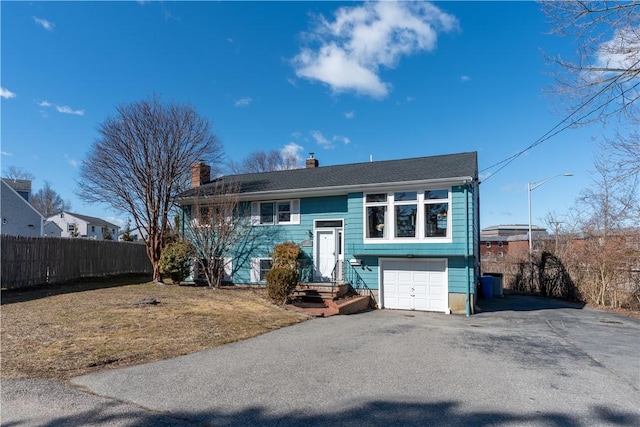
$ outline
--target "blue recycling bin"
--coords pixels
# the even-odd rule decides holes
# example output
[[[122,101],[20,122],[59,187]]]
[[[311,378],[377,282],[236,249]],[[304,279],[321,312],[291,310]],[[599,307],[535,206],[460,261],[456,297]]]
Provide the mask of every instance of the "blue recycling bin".
[[[480,279],[482,292],[486,300],[487,299],[492,299],[493,297],[493,279],[495,279],[491,276],[481,276]]]

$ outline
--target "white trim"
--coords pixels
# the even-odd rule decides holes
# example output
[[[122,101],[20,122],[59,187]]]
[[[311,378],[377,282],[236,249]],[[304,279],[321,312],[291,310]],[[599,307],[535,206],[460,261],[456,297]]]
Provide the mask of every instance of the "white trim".
[[[272,257],[256,257],[251,259],[251,266],[250,279],[251,283],[265,283],[265,281],[260,279],[260,262],[263,260],[268,260],[272,261]]]
[[[314,243],[313,248],[313,262],[316,269],[319,267],[319,245],[318,232],[332,231],[335,245],[335,248],[338,252],[334,254],[334,259],[337,261],[344,261],[344,254],[345,252],[344,247],[345,243],[344,232],[344,226],[345,222],[344,218],[320,218],[318,219],[314,219],[313,224],[313,239]],[[342,225],[341,227],[318,227],[316,223],[321,221],[341,221]],[[316,276],[316,272],[314,272],[314,276]]]
[[[233,277],[233,270],[232,266],[233,262],[231,257],[223,257],[223,280],[226,281],[232,281]]]
[[[300,199],[282,199],[280,200],[269,200],[251,201],[251,222],[252,226],[269,226],[280,225],[284,226],[293,225],[300,225]],[[261,223],[261,205],[266,203],[273,203],[273,223]],[[288,222],[280,222],[278,218],[279,211],[278,210],[278,203],[289,202],[289,213],[290,217]]]
[[[451,243],[453,240],[452,232],[453,228],[453,191],[452,187],[421,187],[417,189],[411,188],[412,189],[402,188],[397,188],[387,191],[378,191],[370,193],[363,193],[362,200],[363,207],[362,212],[363,225],[362,234],[364,244],[386,244],[395,243],[406,244],[433,243]],[[437,204],[440,203],[448,203],[447,217],[447,229],[445,237],[426,237],[425,222],[425,206],[431,204]],[[403,205],[412,205],[413,204],[417,205],[416,226],[415,224],[416,237],[394,237],[395,233],[395,207]],[[384,237],[380,238],[373,238],[367,237],[368,227],[367,208],[375,206],[386,206],[386,219]],[[417,191],[417,200],[413,201],[403,201],[395,202],[395,192]],[[432,190],[447,190],[448,194],[447,199],[425,199],[424,192]],[[384,202],[371,202],[367,203],[366,198],[368,194],[386,194],[388,199]]]
[[[377,192],[384,192],[391,191],[395,188],[410,189],[416,189],[434,187],[451,187],[475,180],[470,176],[455,177],[421,180],[381,183],[357,184],[329,187],[297,188],[291,189],[241,193],[235,194],[239,201],[247,202],[250,201],[268,201],[272,199],[302,198],[341,195],[350,193],[363,192],[373,189],[380,190]],[[177,199],[180,205],[185,205],[192,204],[202,199],[210,196],[203,195],[199,197],[189,197]]]

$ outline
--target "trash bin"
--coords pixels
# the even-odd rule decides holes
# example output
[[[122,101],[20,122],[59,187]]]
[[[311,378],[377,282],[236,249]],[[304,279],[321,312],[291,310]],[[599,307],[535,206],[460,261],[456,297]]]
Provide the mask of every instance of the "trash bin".
[[[493,296],[496,297],[502,297],[504,296],[503,289],[503,276],[505,276],[501,273],[486,273],[483,275],[493,277]]]
[[[481,276],[480,279],[482,292],[486,300],[487,299],[492,299],[493,297],[493,277],[491,276]]]

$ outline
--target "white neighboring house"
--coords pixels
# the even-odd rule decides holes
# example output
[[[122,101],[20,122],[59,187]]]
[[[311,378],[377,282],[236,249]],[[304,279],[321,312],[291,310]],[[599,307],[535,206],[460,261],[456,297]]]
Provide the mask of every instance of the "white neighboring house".
[[[68,212],[65,211],[47,218],[47,221],[55,222],[62,230],[61,237],[76,237],[87,238],[97,240],[104,240],[103,237],[104,232],[107,231],[111,234],[112,240],[116,241],[119,235],[119,227],[102,219]]]
[[[0,228],[0,234],[28,236],[42,236],[43,232],[44,217],[30,204],[31,192],[31,181],[25,180],[16,180],[1,178],[0,200],[0,214],[2,221]]]

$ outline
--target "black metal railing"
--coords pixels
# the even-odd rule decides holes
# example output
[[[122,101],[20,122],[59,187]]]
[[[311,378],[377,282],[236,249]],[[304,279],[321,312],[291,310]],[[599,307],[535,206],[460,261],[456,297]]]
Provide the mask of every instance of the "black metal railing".
[[[312,259],[303,259],[298,260],[299,266],[299,284],[326,283],[327,288],[330,285],[333,294],[339,285],[348,284],[351,291],[360,295],[369,296],[373,305],[375,305],[375,297],[372,290],[368,287],[365,281],[360,275],[354,266],[347,262],[340,260],[336,262],[332,271],[330,279],[318,279],[317,270]]]
[[[299,281],[301,283],[310,283],[314,282],[316,269],[312,259],[308,258],[298,259],[298,263]]]
[[[348,262],[346,263],[343,262],[343,267],[344,281],[350,284],[352,290],[361,295],[368,296],[370,297],[372,305],[375,305],[375,297],[372,290],[368,287],[366,283],[359,274],[355,267]]]

